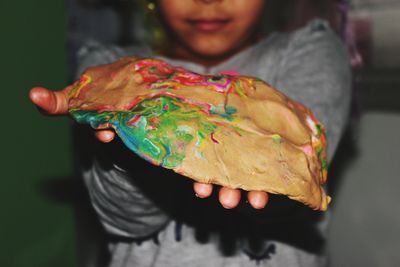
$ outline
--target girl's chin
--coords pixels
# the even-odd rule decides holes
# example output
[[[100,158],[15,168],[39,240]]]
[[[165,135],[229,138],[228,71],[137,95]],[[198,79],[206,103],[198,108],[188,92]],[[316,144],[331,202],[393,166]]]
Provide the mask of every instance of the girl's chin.
[[[235,47],[228,46],[214,45],[212,43],[201,45],[197,43],[195,46],[191,46],[191,50],[195,53],[199,55],[201,55],[205,57],[217,57],[224,56],[231,53],[232,51],[236,51]]]
[[[187,42],[191,50],[197,54],[207,57],[226,57],[226,56],[237,52],[243,49],[246,45],[240,41],[229,40],[225,35],[224,38],[212,38],[214,39],[208,38],[206,42],[205,39],[199,38],[194,39]]]
[[[184,42],[179,42],[172,45],[174,53],[173,56],[187,60],[192,60],[198,63],[210,65],[215,65],[227,59],[232,55],[244,48],[237,45],[239,43],[231,41],[227,43],[227,38],[218,38],[212,39],[208,38],[206,42],[204,38],[192,38],[189,40],[181,40]]]

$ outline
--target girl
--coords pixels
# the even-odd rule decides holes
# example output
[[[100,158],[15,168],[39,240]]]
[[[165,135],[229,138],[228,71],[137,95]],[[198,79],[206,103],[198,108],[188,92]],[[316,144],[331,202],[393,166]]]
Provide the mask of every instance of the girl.
[[[248,201],[252,207],[261,211],[253,210],[240,201],[242,191],[221,187],[218,192],[218,200],[225,209],[215,204],[212,184],[193,183],[196,197],[209,199],[202,201],[187,192],[188,181],[176,178],[169,172],[132,158],[131,154],[116,140],[110,144],[100,146],[90,164],[82,170],[92,203],[106,231],[110,234],[109,243],[111,258],[109,266],[304,266],[319,266],[324,264],[322,253],[324,234],[324,221],[322,215],[285,198],[254,191],[247,194]],[[166,34],[166,43],[156,52],[146,45],[132,47],[125,49],[92,44],[86,47],[82,56],[79,72],[92,65],[109,63],[127,55],[137,55],[143,57],[156,57],[199,73],[207,74],[233,70],[249,76],[255,76],[269,83],[293,99],[307,105],[326,126],[328,138],[328,159],[332,158],[346,122],[349,110],[351,77],[349,61],[346,50],[325,21],[315,20],[293,33],[278,33],[262,36],[258,29],[264,10],[269,5],[263,0],[161,0],[148,3],[149,9],[157,12]],[[49,114],[67,114],[69,87],[57,92],[38,87],[31,90],[30,97],[35,104]],[[114,139],[114,134],[110,129],[96,132],[97,139],[107,143]]]

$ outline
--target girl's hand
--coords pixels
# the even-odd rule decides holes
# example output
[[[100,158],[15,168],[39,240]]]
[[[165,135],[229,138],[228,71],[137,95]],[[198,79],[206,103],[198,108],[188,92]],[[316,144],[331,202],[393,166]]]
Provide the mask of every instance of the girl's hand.
[[[239,204],[241,196],[241,193],[239,189],[233,189],[225,187],[222,187],[219,192],[219,201],[224,208],[229,209],[235,208]],[[248,200],[251,206],[256,209],[261,209],[265,207],[268,201],[268,195],[266,192],[256,191],[250,191],[247,195]],[[194,190],[197,196],[201,198],[205,198],[210,196],[212,192],[213,188],[213,184],[207,184],[195,182],[194,185]]]
[[[29,95],[32,102],[39,108],[42,113],[49,115],[66,115],[68,112],[68,93],[73,88],[69,86],[64,89],[59,91],[52,91],[48,89],[41,87],[35,87],[30,90]],[[96,138],[102,142],[107,143],[113,140],[115,134],[113,130],[96,130]]]

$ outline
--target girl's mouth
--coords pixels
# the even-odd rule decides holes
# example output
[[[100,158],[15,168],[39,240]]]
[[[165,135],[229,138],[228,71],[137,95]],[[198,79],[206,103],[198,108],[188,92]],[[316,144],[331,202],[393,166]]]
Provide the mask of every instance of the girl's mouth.
[[[231,20],[230,19],[220,18],[200,18],[198,19],[188,19],[187,22],[193,27],[197,30],[203,32],[216,32],[222,29],[227,25],[228,25]]]

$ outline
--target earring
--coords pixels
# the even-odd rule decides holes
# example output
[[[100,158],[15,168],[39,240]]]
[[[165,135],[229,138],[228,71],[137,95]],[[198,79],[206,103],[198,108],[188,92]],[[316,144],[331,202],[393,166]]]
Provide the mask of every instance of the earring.
[[[147,0],[145,4],[146,6],[146,10],[149,12],[155,12],[156,8],[156,4],[155,1],[148,0],[148,2]]]
[[[163,46],[165,46],[166,36],[164,29],[161,23],[159,18],[159,14],[157,8],[157,1],[155,0],[144,0],[142,1],[144,6],[146,16],[145,20],[148,27],[149,32],[150,36],[150,40],[148,40],[149,44],[156,52],[161,52],[159,51],[163,50]]]

